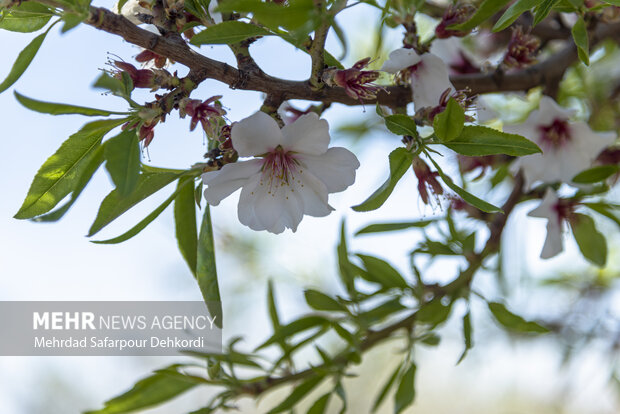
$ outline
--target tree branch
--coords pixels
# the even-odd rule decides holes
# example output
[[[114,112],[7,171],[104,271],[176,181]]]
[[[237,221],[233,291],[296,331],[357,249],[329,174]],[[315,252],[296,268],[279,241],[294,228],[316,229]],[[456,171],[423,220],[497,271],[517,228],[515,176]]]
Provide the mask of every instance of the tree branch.
[[[104,8],[91,7],[91,14],[86,23],[103,31],[120,36],[127,41],[169,58],[189,68],[193,74],[192,80],[198,83],[206,79],[214,79],[238,88],[279,95],[284,99],[298,99],[331,103],[341,103],[347,105],[360,105],[360,102],[347,96],[344,89],[327,87],[315,91],[308,82],[284,80],[262,73],[253,73],[243,85],[239,85],[239,71],[231,66],[204,56],[194,51],[178,37],[170,36],[160,36],[139,28],[124,17],[116,14]],[[572,44],[542,62],[527,68],[504,74],[494,73],[469,74],[453,76],[451,80],[457,89],[468,89],[474,94],[508,91],[522,91],[544,84],[551,79],[557,79],[577,58],[576,47]],[[410,88],[403,86],[391,86],[379,93],[377,99],[364,102],[370,104],[375,102],[392,107],[404,106],[412,100]],[[607,38],[620,39],[620,24],[600,25],[593,34],[591,41],[592,46]],[[49,0],[42,0],[43,4]]]

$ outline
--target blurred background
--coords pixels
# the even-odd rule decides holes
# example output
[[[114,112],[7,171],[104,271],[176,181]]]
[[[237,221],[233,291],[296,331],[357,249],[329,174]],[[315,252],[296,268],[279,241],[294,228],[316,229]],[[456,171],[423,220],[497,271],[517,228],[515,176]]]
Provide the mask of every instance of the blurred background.
[[[570,321],[571,328],[535,339],[512,338],[492,322],[483,303],[473,305],[475,347],[461,364],[455,365],[463,349],[460,324],[461,308],[441,331],[440,345],[416,350],[418,369],[416,402],[410,413],[577,413],[610,414],[620,412],[620,382],[611,377],[617,357],[618,316],[620,312],[617,277],[620,267],[617,227],[603,219],[596,225],[609,236],[610,251],[607,269],[597,271],[582,259],[572,238],[566,238],[565,253],[547,262],[537,259],[546,233],[544,220],[527,218],[525,214],[535,206],[527,203],[519,207],[509,221],[504,240],[501,275],[481,272],[474,285],[489,298],[504,299],[518,314],[551,322]],[[68,215],[56,224],[43,224],[13,219],[39,166],[87,120],[79,116],[55,117],[32,112],[18,105],[10,90],[0,96],[0,119],[2,123],[0,159],[2,198],[0,205],[0,300],[201,300],[199,289],[177,250],[171,208],[135,238],[118,245],[94,245],[84,237],[104,196],[113,188],[107,174],[101,169]],[[387,177],[387,155],[400,142],[377,127],[361,137],[352,126],[362,119],[374,122],[374,106],[348,108],[335,104],[324,114],[332,129],[332,145],[347,146],[362,162],[355,185],[343,193],[330,195],[330,204],[337,210],[325,218],[305,217],[296,233],[273,234],[252,231],[238,222],[236,215],[237,193],[212,210],[227,337],[244,336],[243,348],[251,349],[270,335],[265,302],[267,280],[274,280],[281,317],[285,322],[306,311],[302,288],[311,287],[338,294],[335,253],[340,220],[345,219],[350,233],[372,222],[409,220],[441,213],[441,206],[427,207],[419,199],[413,174],[408,174],[385,205],[375,212],[355,213],[349,207],[363,201]],[[22,414],[67,414],[100,407],[105,400],[124,391],[152,370],[182,359],[165,357],[0,357],[0,412]],[[116,110],[126,110],[123,100],[90,88],[112,53],[129,62],[140,50],[115,37],[83,25],[63,36],[54,28],[27,72],[12,89],[32,98]],[[188,120],[179,120],[174,112],[156,131],[154,141],[143,155],[144,162],[154,166],[188,168],[206,153],[202,131],[189,132]],[[371,352],[362,364],[351,369],[360,375],[345,382],[350,399],[348,413],[367,413],[379,388],[398,361],[395,351],[404,344],[391,343]],[[309,56],[278,40],[265,38],[251,47],[258,64],[270,75],[299,80],[308,78]],[[421,238],[415,229],[381,236],[361,236],[350,240],[351,252],[371,252],[390,261],[410,277],[408,254]],[[385,54],[373,51],[376,39],[367,37],[378,18],[372,9],[362,6],[348,9],[339,16],[351,47],[344,61],[346,67],[362,57],[385,58]],[[232,90],[216,81],[206,81],[191,97],[204,99],[221,94],[230,120],[237,121],[255,112],[262,104],[260,93]],[[137,206],[103,231],[100,240],[121,234],[160,204],[173,190],[169,189]],[[0,59],[0,78],[6,75],[19,51],[35,36],[3,31],[0,36],[4,59]],[[181,413],[200,408],[209,390],[199,389],[148,413]],[[247,399],[240,403],[241,412],[259,413],[288,392],[284,388],[257,404]],[[454,276],[455,263],[438,261],[429,270],[428,280],[446,281]],[[202,53],[233,65],[235,60],[226,47],[202,47]],[[381,39],[387,52],[401,45],[397,30]],[[342,49],[339,42],[330,36],[327,49],[338,57]],[[151,100],[145,93],[136,95],[137,102]],[[393,412],[388,401],[382,412]],[[95,4],[112,7],[110,2],[100,1]],[[619,199],[617,190],[610,197]]]

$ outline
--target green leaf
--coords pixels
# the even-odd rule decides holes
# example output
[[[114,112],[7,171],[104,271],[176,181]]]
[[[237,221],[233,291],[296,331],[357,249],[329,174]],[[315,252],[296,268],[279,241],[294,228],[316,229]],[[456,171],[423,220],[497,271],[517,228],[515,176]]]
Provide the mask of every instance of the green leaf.
[[[506,133],[491,128],[475,125],[477,126],[465,126],[459,136],[447,143],[442,143],[447,147],[460,154],[468,156],[481,156],[499,154],[504,154],[514,156],[519,156],[528,155],[536,153],[542,153],[542,150],[533,142],[519,135]]]
[[[509,3],[509,0],[484,0],[480,5],[474,15],[466,22],[448,27],[448,29],[453,30],[460,30],[465,31],[473,29],[479,25],[487,20],[502,9],[505,5]]]
[[[385,232],[397,231],[412,228],[421,228],[425,227],[430,224],[437,221],[436,219],[431,219],[427,220],[423,220],[410,222],[378,223],[372,224],[361,229],[354,234],[356,235]]]
[[[153,221],[170,205],[173,200],[178,199],[179,194],[189,188],[193,193],[193,187],[188,184],[193,183],[193,177],[188,178],[183,176],[179,181],[179,184],[175,192],[151,213],[144,219],[125,233],[117,237],[111,239],[99,241],[92,241],[93,243],[100,244],[117,244],[125,241],[133,237],[139,233]],[[194,229],[195,227],[195,220],[194,222]]]
[[[28,1],[10,9],[2,11],[0,18],[0,29],[16,32],[20,32],[25,33],[34,32],[43,28],[49,21],[53,15],[52,11],[46,6],[39,3]]]
[[[197,34],[192,38],[190,43],[194,45],[211,44],[232,44],[240,42],[253,37],[262,36],[268,36],[273,34],[259,26],[239,21],[226,21],[207,28]]]
[[[376,398],[371,411],[373,414],[378,409],[392,387],[400,371],[400,365],[394,371],[388,380],[387,380],[382,389]]]
[[[106,168],[112,179],[120,196],[125,197],[132,193],[136,188],[140,174],[140,150],[138,137],[135,129],[123,131],[118,135],[110,139],[106,142],[104,154],[106,161]]]
[[[188,265],[192,273],[196,275],[197,252],[198,234],[196,220],[196,206],[194,196],[193,177],[184,177],[178,180],[177,193],[174,204],[175,233],[179,249],[184,259]],[[193,185],[186,185],[189,181]]]
[[[620,227],[620,217],[616,216],[613,212],[614,208],[616,211],[620,207],[604,203],[583,203],[583,205],[615,222]]]
[[[465,201],[469,204],[485,212],[491,213],[496,212],[503,212],[500,208],[493,205],[483,200],[482,200],[458,186],[453,182],[451,178],[445,175],[438,165],[433,159],[429,157],[429,158],[437,170],[445,184],[456,193]]]
[[[81,172],[85,169],[92,156],[100,145],[104,135],[117,126],[125,122],[125,119],[93,121],[83,126],[81,130],[70,136],[52,156],[46,160],[37,173],[34,178],[25,200],[15,216],[18,219],[28,219],[48,212],[75,188],[79,180]]]
[[[378,283],[387,289],[394,288],[399,288],[403,289],[408,287],[407,283],[397,270],[392,267],[389,263],[381,259],[374,257],[360,254],[356,255],[361,259],[366,270],[364,276],[367,280]]]
[[[433,123],[434,130],[439,139],[445,142],[453,140],[459,136],[463,130],[465,119],[465,113],[462,107],[451,97],[444,111],[435,116]]]
[[[534,20],[533,25],[535,26],[545,19],[553,8],[560,0],[543,0],[539,5],[534,8]]]
[[[72,114],[78,114],[88,116],[107,116],[115,114],[118,115],[126,115],[127,113],[104,110],[71,105],[58,103],[45,102],[32,99],[20,94],[16,91],[13,92],[17,100],[25,107],[37,112],[55,115]]]
[[[200,232],[198,239],[196,277],[205,302],[211,315],[217,315],[215,325],[222,329],[222,321],[223,317],[221,300],[220,296],[215,256],[215,248],[211,218],[210,213],[210,207],[206,204]]]
[[[397,183],[412,165],[413,155],[406,149],[401,147],[396,149],[390,153],[389,157],[390,171],[390,175],[384,184],[362,203],[353,207],[354,211],[363,212],[375,210],[383,205],[393,191]]]
[[[321,292],[311,289],[307,289],[304,293],[305,298],[308,305],[312,308],[316,310],[325,311],[346,311],[346,307],[345,307],[337,301],[331,297]]]
[[[518,0],[510,6],[493,27],[492,31],[495,32],[503,30],[512,24],[520,15],[529,10],[539,5],[544,0]]]
[[[537,334],[550,332],[548,329],[533,321],[527,321],[521,317],[509,311],[503,304],[495,302],[488,302],[488,307],[496,320],[496,321],[509,330],[522,333],[533,333]]]
[[[473,346],[472,337],[472,328],[471,321],[470,312],[467,312],[463,318],[463,333],[465,348],[458,361],[457,362],[457,366],[464,359],[468,352]]]
[[[99,146],[95,151],[88,163],[81,172],[79,178],[75,187],[71,193],[70,199],[61,207],[47,214],[33,218],[33,221],[40,222],[53,222],[62,218],[75,202],[94,174],[104,162],[104,146]]]
[[[619,166],[615,165],[599,165],[583,171],[576,175],[572,180],[574,183],[585,184],[589,184],[598,182],[602,181],[615,174],[620,170]]]
[[[117,244],[128,240],[138,234],[160,215],[171,203],[178,194],[175,192],[151,213],[137,224],[129,230],[121,235],[111,239],[103,240],[91,241],[92,243],[99,244]]]
[[[410,117],[406,115],[400,114],[396,114],[384,117],[386,127],[393,133],[397,135],[406,136],[417,136],[417,128],[414,120]]]
[[[310,408],[307,412],[307,414],[324,414],[331,396],[331,393],[327,393],[318,399]]]
[[[121,215],[134,206],[172,182],[182,174],[176,173],[147,173],[143,172],[140,176],[135,191],[126,197],[121,197],[117,190],[113,190],[103,201],[100,207],[96,218],[87,235],[89,237],[95,234]]]
[[[16,82],[22,75],[31,63],[43,42],[49,31],[53,25],[47,30],[47,31],[37,36],[20,52],[11,70],[5,80],[0,85],[0,93],[2,93]]]
[[[75,28],[81,23],[88,18],[88,13],[84,12],[73,13],[71,12],[64,12],[62,18],[64,24],[61,30],[61,33],[65,33]]]
[[[283,326],[277,331],[265,342],[257,347],[256,350],[260,350],[273,344],[278,343],[287,338],[290,338],[295,335],[304,331],[318,327],[322,327],[328,325],[330,321],[323,316],[315,315],[311,315],[303,317]]]
[[[450,314],[451,310],[451,304],[447,305],[447,306],[442,303],[440,299],[435,299],[423,305],[416,313],[416,319],[417,321],[435,326],[441,324],[447,319]]]
[[[224,12],[234,12],[251,13],[255,19],[267,27],[273,30],[277,30],[282,27],[290,31],[293,36],[297,38],[301,38],[313,31],[319,25],[319,12],[311,0],[289,0],[286,5],[262,2],[259,0],[228,0],[218,5],[217,11]]]
[[[394,409],[394,414],[399,414],[412,404],[415,398],[415,383],[416,365],[412,362],[408,370],[402,376],[394,397],[395,402]]]
[[[346,238],[346,228],[344,220],[341,222],[340,239],[339,243],[337,247],[337,252],[340,278],[350,296],[354,298],[356,294],[354,282],[356,273],[353,264],[350,262]]]
[[[295,405],[309,393],[322,381],[324,377],[320,375],[318,375],[308,379],[296,386],[288,397],[278,405],[268,412],[270,414],[274,414],[283,412],[288,410],[295,406]]]
[[[172,399],[195,387],[197,383],[190,379],[185,379],[180,375],[168,375],[164,371],[154,373],[154,374],[136,383],[132,389],[121,395],[106,402],[104,407],[100,410],[86,412],[85,414],[115,414],[128,413],[157,405]]]
[[[575,44],[577,48],[579,58],[585,65],[589,65],[589,40],[586,25],[583,17],[579,16],[577,20],[573,26],[571,31]]]
[[[607,259],[607,243],[605,237],[596,228],[594,220],[589,216],[582,214],[574,213],[575,218],[569,221],[573,234],[581,252],[586,259],[597,266],[604,267]]]

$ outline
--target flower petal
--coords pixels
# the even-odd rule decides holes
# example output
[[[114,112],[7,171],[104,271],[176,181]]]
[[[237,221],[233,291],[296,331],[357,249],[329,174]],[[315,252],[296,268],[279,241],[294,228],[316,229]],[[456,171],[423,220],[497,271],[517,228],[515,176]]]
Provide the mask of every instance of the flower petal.
[[[234,148],[241,157],[248,157],[263,154],[271,151],[276,147],[283,144],[284,138],[276,121],[264,112],[260,111],[232,125],[231,137]]]
[[[421,63],[418,65],[417,70],[412,73],[411,84],[413,94],[413,98],[416,110],[426,107],[434,107],[438,105],[442,94],[448,89],[455,90],[454,86],[450,83],[448,68],[444,62],[438,57],[429,53],[425,53],[422,57]]]
[[[543,259],[551,258],[557,255],[563,251],[563,243],[562,236],[561,225],[554,221],[550,220],[547,225],[547,234],[540,257]]]
[[[557,104],[553,98],[543,95],[541,98],[539,105],[539,109],[532,113],[536,116],[531,120],[535,123],[542,126],[551,124],[555,120],[566,120],[570,118],[575,114],[575,110],[561,107]]]
[[[293,123],[286,125],[282,128],[281,132],[284,137],[283,146],[286,151],[293,151],[304,154],[319,155],[323,154],[327,151],[330,140],[329,127],[327,121],[320,119],[316,113],[311,112],[300,117]]]
[[[205,198],[210,205],[216,206],[225,198],[232,194],[246,183],[251,176],[256,175],[261,176],[259,174],[262,164],[262,160],[250,160],[224,165],[221,170],[209,172],[202,174],[202,178],[203,182],[207,187],[204,192]]]
[[[412,49],[399,48],[393,51],[390,54],[387,61],[383,65],[381,70],[390,73],[396,73],[401,70],[405,69],[416,64],[420,62],[422,58]]]
[[[303,212],[311,216],[318,217],[323,217],[329,215],[334,210],[328,203],[328,190],[326,184],[307,170],[296,175],[296,188],[294,189],[301,198],[303,202]]]
[[[241,192],[238,208],[238,217],[241,222],[254,230],[266,230],[276,234],[282,233],[287,228],[296,230],[303,217],[303,201],[300,195],[291,190],[291,186],[281,182],[277,182],[272,185],[267,185],[259,175],[251,179]]]
[[[332,147],[325,154],[317,156],[309,155],[301,155],[298,158],[305,168],[313,175],[324,183],[329,193],[339,192],[344,190],[348,187],[353,184],[355,180],[356,170],[360,165],[359,161],[351,151],[341,147]]]

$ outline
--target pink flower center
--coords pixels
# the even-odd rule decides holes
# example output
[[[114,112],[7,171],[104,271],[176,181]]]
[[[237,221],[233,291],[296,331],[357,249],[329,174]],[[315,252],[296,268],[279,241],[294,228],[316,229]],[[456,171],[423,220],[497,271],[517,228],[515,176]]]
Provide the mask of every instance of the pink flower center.
[[[303,172],[299,167],[299,163],[295,157],[294,153],[289,151],[285,152],[281,146],[278,146],[266,155],[263,160],[262,171],[262,175],[260,185],[267,185],[269,188],[268,193],[274,195],[278,187],[289,186],[295,182],[295,174]]]
[[[544,126],[538,126],[541,133],[541,142],[549,148],[557,149],[563,146],[571,140],[571,133],[569,125],[566,120],[558,119],[556,118],[551,124]]]

